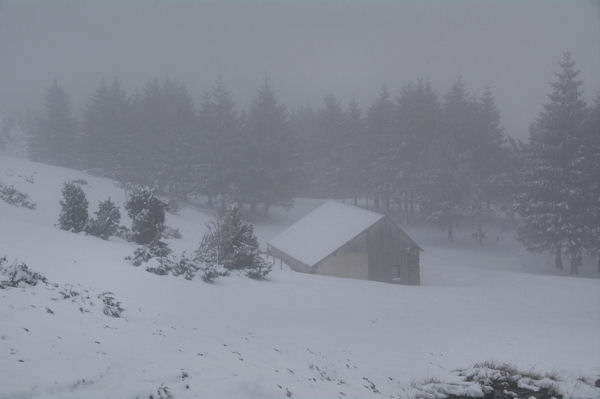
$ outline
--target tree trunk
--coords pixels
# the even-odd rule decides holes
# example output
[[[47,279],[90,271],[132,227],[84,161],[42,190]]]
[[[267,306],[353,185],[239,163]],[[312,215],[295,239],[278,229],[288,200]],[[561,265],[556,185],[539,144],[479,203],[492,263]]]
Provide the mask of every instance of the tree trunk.
[[[556,246],[555,251],[555,265],[557,269],[562,270],[564,269],[563,265],[562,256],[562,252],[560,247],[558,246]]]
[[[480,246],[483,246],[483,239],[484,235],[483,228],[483,223],[481,218],[478,218],[478,225],[477,236]]]
[[[357,195],[354,195],[353,202],[354,206],[357,206],[358,202],[358,198]]]
[[[570,272],[571,275],[578,275],[579,273],[579,268],[582,264],[582,259],[581,250],[578,248],[574,248],[576,249],[571,250],[571,256],[570,263],[571,267]]]
[[[207,206],[211,208],[213,207],[213,201],[212,194],[207,194]]]
[[[375,194],[374,197],[373,202],[373,206],[375,209],[379,209],[380,207],[379,194]]]
[[[263,215],[266,219],[268,217],[268,213],[270,205],[269,204],[265,202],[263,210],[264,211]]]
[[[449,241],[453,241],[453,228],[454,222],[452,218],[450,216],[449,220],[447,233],[447,237]]]
[[[257,207],[256,202],[252,201],[250,204],[250,208],[251,212],[252,215],[256,215],[256,209]]]

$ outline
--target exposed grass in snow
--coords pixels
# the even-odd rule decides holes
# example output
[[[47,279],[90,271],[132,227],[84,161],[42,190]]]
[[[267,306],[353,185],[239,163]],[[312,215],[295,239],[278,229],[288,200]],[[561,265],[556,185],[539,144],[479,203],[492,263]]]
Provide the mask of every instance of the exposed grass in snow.
[[[91,208],[109,196],[122,209],[124,193],[114,182],[78,172],[0,156],[0,180],[27,194],[38,205],[34,211],[0,202],[0,255],[25,262],[30,269],[47,277],[48,284],[0,290],[0,398],[155,398],[171,395],[175,398],[315,398],[411,398],[484,392],[477,378],[507,362],[521,375],[521,385],[537,385],[534,375],[558,383],[556,391],[565,397],[591,398],[600,396],[593,385],[600,374],[600,280],[525,273],[515,262],[544,261],[501,239],[504,248],[475,250],[439,244],[424,231],[415,237],[424,248],[422,268],[423,286],[414,287],[300,274],[274,267],[268,281],[261,282],[234,275],[212,284],[151,274],[124,261],[137,246],[112,236],[109,240],[61,231],[56,226],[62,182],[82,178]],[[184,206],[177,214],[167,213],[167,224],[180,230],[182,238],[166,240],[175,253],[195,251],[212,212]],[[277,235],[292,222],[321,203],[317,200],[300,200],[291,212],[275,209],[269,220],[256,219],[256,233],[263,242]],[[118,319],[104,313],[107,302],[125,309]],[[495,363],[473,364],[491,358]]]

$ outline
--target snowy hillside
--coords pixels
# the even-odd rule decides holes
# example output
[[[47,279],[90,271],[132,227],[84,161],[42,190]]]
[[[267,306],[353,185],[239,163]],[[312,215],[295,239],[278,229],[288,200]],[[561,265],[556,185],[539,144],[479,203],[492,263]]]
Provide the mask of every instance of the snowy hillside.
[[[106,242],[95,237],[61,231],[56,226],[62,182],[81,179],[93,213],[99,201],[109,197],[122,208],[125,193],[113,181],[92,177],[79,172],[0,155],[0,181],[28,194],[37,209],[17,208],[0,200],[0,257],[6,256],[10,264],[17,259],[48,278],[48,283],[33,287],[0,289],[0,398],[167,398],[330,398],[425,397],[432,384],[481,395],[481,390],[460,380],[457,371],[484,361],[507,362],[520,369],[559,377],[558,392],[566,397],[592,398],[600,396],[594,383],[600,376],[600,279],[531,274],[522,262],[541,261],[517,248],[508,252],[469,251],[423,242],[422,286],[405,286],[300,274],[275,267],[267,281],[256,281],[240,276],[230,276],[210,285],[201,281],[151,274],[124,261],[136,246],[115,237]],[[184,237],[167,241],[176,252],[195,250],[211,216],[210,212],[187,207],[167,216],[167,225],[179,229]],[[256,231],[264,243],[322,202],[314,200],[298,200],[291,212],[276,209],[268,222],[257,222]],[[103,314],[103,293],[111,292],[125,310],[120,319]]]

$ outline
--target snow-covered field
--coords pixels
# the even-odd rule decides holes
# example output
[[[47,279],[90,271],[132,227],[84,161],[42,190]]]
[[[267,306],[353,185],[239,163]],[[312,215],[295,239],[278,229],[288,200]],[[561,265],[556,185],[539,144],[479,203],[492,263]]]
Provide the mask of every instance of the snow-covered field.
[[[32,287],[0,289],[0,398],[148,398],[167,397],[167,391],[176,398],[324,398],[413,397],[421,395],[416,387],[427,381],[456,382],[456,368],[467,368],[480,361],[508,362],[521,369],[560,375],[565,381],[561,393],[571,397],[600,397],[600,390],[580,381],[595,381],[600,375],[600,279],[544,275],[539,270],[552,270],[545,257],[526,254],[507,234],[492,241],[482,250],[474,245],[448,244],[433,238],[433,232],[423,230],[411,232],[426,251],[422,254],[422,286],[405,286],[300,274],[275,267],[266,282],[233,275],[209,285],[201,281],[152,274],[123,261],[136,247],[115,237],[107,242],[95,237],[61,231],[56,226],[61,186],[65,180],[82,178],[92,214],[99,201],[109,197],[121,205],[125,194],[111,181],[76,172],[0,155],[0,182],[13,185],[37,203],[37,209],[18,208],[0,201],[0,255],[26,262],[30,268],[47,276],[49,284]],[[186,208],[167,216],[167,224],[180,230],[184,238],[168,240],[175,252],[195,250],[211,214],[206,210]],[[315,200],[298,200],[290,213],[276,208],[270,220],[256,220],[256,232],[264,243],[322,202]],[[101,293],[112,292],[125,309],[122,319],[103,315]]]

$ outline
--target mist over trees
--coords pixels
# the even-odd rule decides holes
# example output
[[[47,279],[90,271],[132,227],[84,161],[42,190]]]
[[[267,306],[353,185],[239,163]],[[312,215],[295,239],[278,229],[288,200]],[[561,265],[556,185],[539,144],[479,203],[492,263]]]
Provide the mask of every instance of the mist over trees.
[[[131,93],[126,93],[118,79],[100,82],[83,107],[78,124],[67,94],[56,80],[47,88],[44,100],[45,109],[31,133],[29,152],[32,159],[63,166],[76,167],[125,182],[148,185],[173,201],[199,201],[222,208],[233,201],[255,212],[260,209],[266,217],[272,205],[290,206],[295,196],[342,199],[400,217],[407,223],[426,222],[439,226],[452,241],[456,227],[467,224],[475,229],[474,237],[483,243],[486,233],[485,225],[494,219],[519,220],[518,238],[531,250],[555,253],[557,266],[562,267],[562,255],[569,256],[572,273],[577,273],[583,254],[599,255],[600,219],[600,155],[599,98],[591,106],[585,103],[574,60],[566,52],[550,89],[549,100],[531,128],[529,143],[516,142],[505,133],[491,87],[478,94],[471,92],[465,80],[459,76],[446,93],[439,93],[427,80],[410,81],[398,89],[382,87],[373,102],[362,107],[353,99],[343,100],[329,93],[321,104],[290,108],[278,101],[277,90],[265,77],[247,110],[237,108],[236,99],[221,76],[196,104],[184,84],[170,78],[154,79]]]

